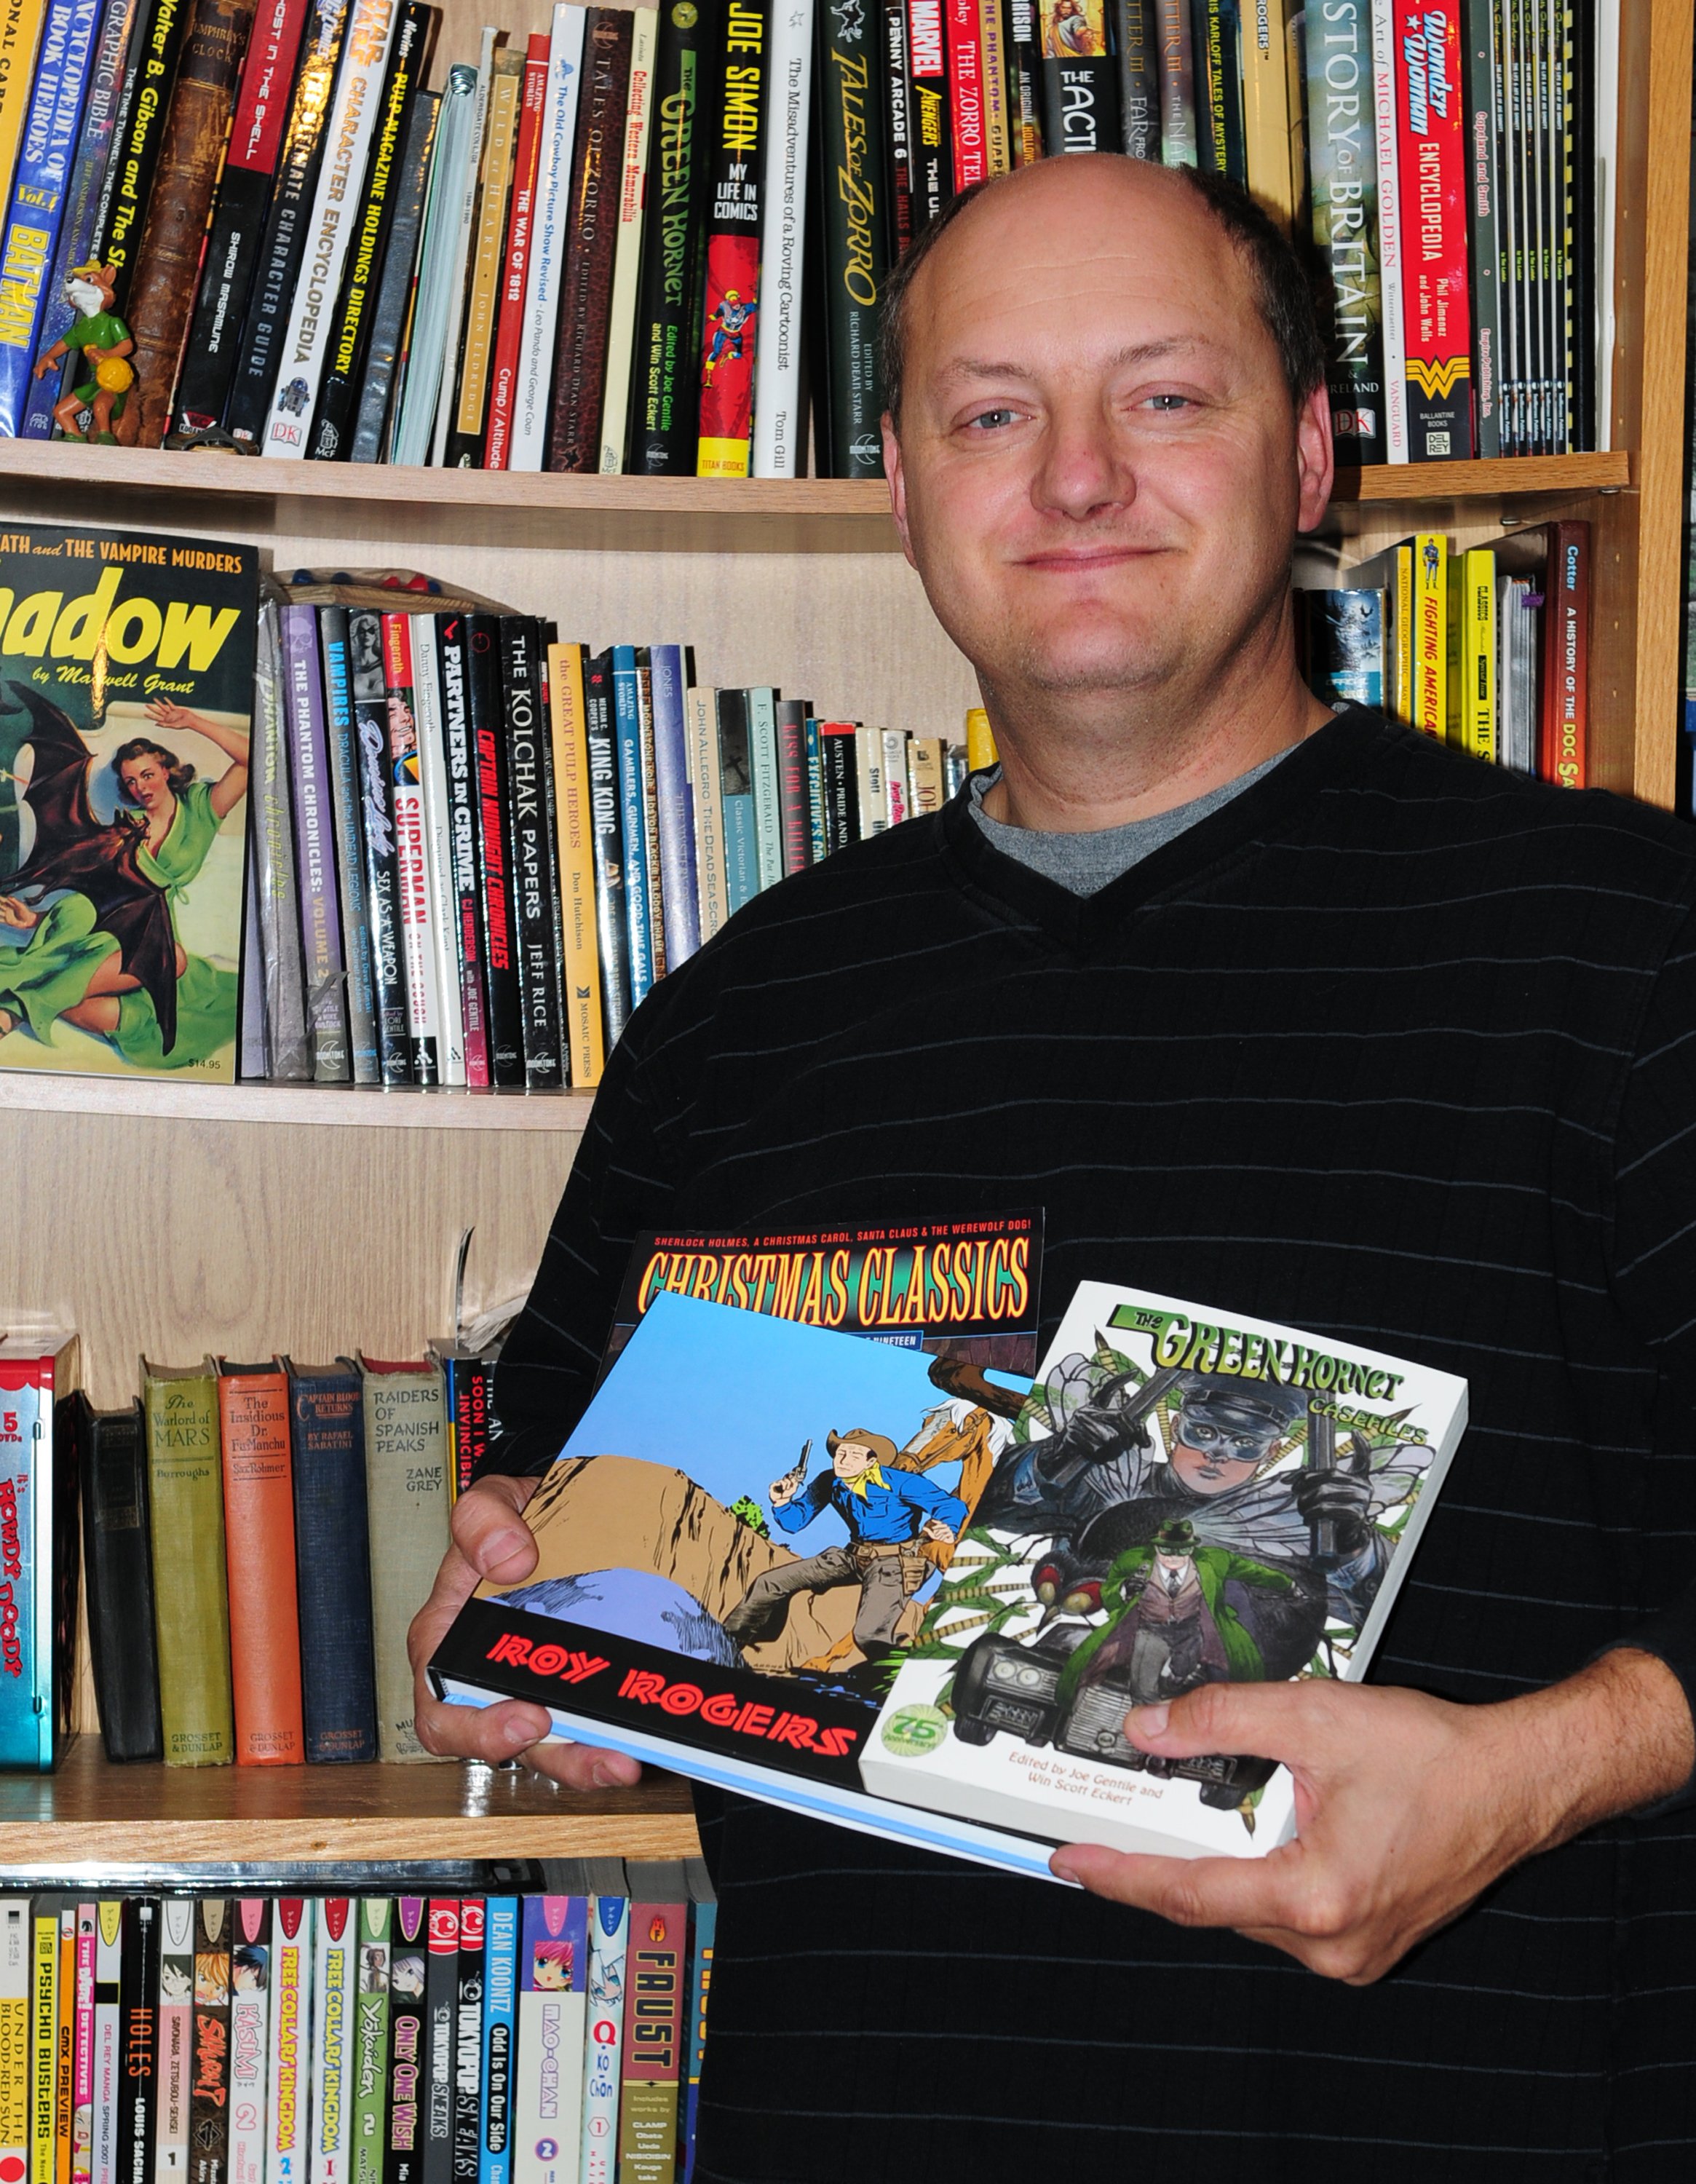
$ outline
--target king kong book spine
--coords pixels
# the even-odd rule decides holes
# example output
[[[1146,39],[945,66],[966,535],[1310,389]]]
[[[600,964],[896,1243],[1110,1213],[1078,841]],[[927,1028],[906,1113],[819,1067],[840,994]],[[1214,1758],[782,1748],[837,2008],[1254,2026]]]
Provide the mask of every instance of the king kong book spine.
[[[408,1002],[393,802],[389,780],[387,707],[384,670],[381,616],[375,610],[357,610],[348,616],[348,644],[355,730],[359,752],[363,863],[370,932],[380,1071],[384,1085],[406,1085],[415,1081],[409,1037]]]
[[[296,288],[350,0],[314,0],[306,30],[287,125],[236,356],[235,370],[223,422],[235,438],[258,443],[264,435],[289,311]]]
[[[943,0],[905,0],[913,231],[916,235],[945,205],[954,191],[948,84]]]
[[[556,328],[551,417],[545,468],[559,473],[594,473],[599,468],[599,426],[609,335],[609,316],[631,45],[631,14],[627,8],[598,8],[592,10],[585,35],[583,74],[566,209],[567,246]]]
[[[621,1034],[631,1011],[630,946],[626,907],[625,861],[620,825],[612,650],[609,649],[588,660],[584,670],[585,719],[598,937],[600,949],[606,1050],[609,1052]]]
[[[234,368],[234,355],[257,261],[260,237],[281,151],[290,89],[307,18],[309,0],[265,0],[253,25],[242,70],[224,168],[205,249],[204,268],[173,407],[175,429],[191,433],[215,426],[222,415]]]
[[[871,478],[882,473],[880,422],[883,403],[877,339],[878,316],[889,264],[881,98],[874,79],[880,62],[874,23],[864,12],[822,8],[818,12],[818,194],[822,220],[820,269],[823,298],[816,330],[815,429],[821,476]],[[916,85],[919,64],[939,58],[915,43],[912,49]],[[918,172],[926,190],[923,131],[920,127]],[[916,16],[920,0],[912,0],[909,26]]]
[[[420,0],[409,0],[399,18],[381,95],[375,136],[347,269],[337,302],[307,453],[308,460],[342,460],[348,452],[372,319],[401,190],[406,134],[416,92],[427,73],[439,12]]]
[[[713,79],[718,96],[708,115],[706,253],[699,346],[700,396],[696,472],[700,476],[745,476],[749,473],[754,368],[759,342],[767,95],[771,28],[770,0],[726,0]],[[862,12],[862,42],[870,42]]]
[[[122,316],[135,256],[153,189],[159,151],[192,0],[146,0],[137,16],[114,120],[113,153],[103,180],[91,256],[112,269],[114,279],[114,310]]]
[[[528,1089],[557,1089],[560,1082],[562,1052],[558,967],[559,939],[558,915],[550,883],[551,855],[544,757],[548,739],[543,714],[541,631],[533,617],[504,615],[499,621],[507,773],[508,838],[514,951],[517,960],[524,1080]]]
[[[631,471],[644,475],[692,475],[695,468],[698,393],[699,262],[706,210],[703,170],[708,122],[703,85],[717,34],[718,0],[668,0],[660,11],[647,197],[647,226],[638,288],[631,394]]]

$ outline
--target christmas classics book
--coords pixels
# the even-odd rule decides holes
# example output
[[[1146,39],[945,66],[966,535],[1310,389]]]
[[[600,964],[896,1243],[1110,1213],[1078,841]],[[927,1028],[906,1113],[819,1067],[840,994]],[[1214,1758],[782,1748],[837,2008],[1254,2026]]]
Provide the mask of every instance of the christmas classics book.
[[[1229,1753],[1166,1763],[1144,1756],[1125,1735],[1126,1711],[1212,1682],[1363,1677],[1465,1422],[1466,1384],[1427,1367],[1232,1312],[1100,1283],[1080,1285],[1028,1392],[959,1359],[670,1292],[654,1294],[526,1512],[540,1555],[522,1585],[478,1588],[431,1663],[441,1696],[477,1705],[514,1697],[542,1702],[561,1737],[601,1745],[819,1817],[1032,1875],[1067,1841],[1176,1855],[1262,1855],[1294,1834],[1294,1792],[1285,1769]]]

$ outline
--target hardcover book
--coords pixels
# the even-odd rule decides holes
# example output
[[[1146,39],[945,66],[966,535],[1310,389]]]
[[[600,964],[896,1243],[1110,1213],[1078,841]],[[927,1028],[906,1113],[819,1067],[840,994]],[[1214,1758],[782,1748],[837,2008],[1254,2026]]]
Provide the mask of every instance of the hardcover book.
[[[305,1758],[318,1763],[370,1761],[379,1757],[372,1676],[372,1601],[361,1384],[346,1362],[319,1367],[298,1364],[287,1360],[297,1557],[299,1575],[300,1660]]]
[[[646,200],[645,242],[640,268],[630,409],[629,468],[638,474],[693,474],[699,378],[697,326],[699,239],[703,232],[704,195],[701,184],[709,125],[701,94],[717,27],[717,0],[667,0],[659,17]]]
[[[163,1754],[150,1546],[145,1429],[139,1401],[114,1412],[95,1412],[80,1393],[72,1399],[73,1432],[80,1453],[90,1646],[103,1746],[110,1760],[157,1759]]]
[[[277,1361],[245,1365],[219,1360],[218,1399],[229,1589],[229,1622],[236,1762],[253,1765],[293,1764],[304,1759],[289,1404],[286,1375]]]
[[[55,1394],[69,1395],[77,1362],[74,1339],[46,1333],[0,1342],[0,1766],[48,1771],[55,1766],[69,1719],[71,1641],[75,1624],[77,1469],[68,1411],[56,1411]]]
[[[1259,1856],[1294,1833],[1294,1791],[1287,1772],[1225,1753],[1154,1769],[1124,1733],[1127,1710],[1210,1682],[1362,1677],[1465,1420],[1465,1383],[1429,1368],[1226,1309],[1089,1282],[1079,1287],[1016,1417],[997,1384],[942,1358],[670,1292],[655,1299],[527,1509],[539,1561],[521,1586],[478,1588],[431,1663],[442,1696],[474,1703],[519,1695],[549,1708],[557,1731],[888,1837],[1041,1876],[1053,1847],[1076,1839],[1182,1856]],[[909,1293],[947,1309],[954,1264],[931,1250]]]
[[[379,1749],[383,1760],[430,1760],[414,1730],[413,1675],[405,1644],[412,1615],[428,1593],[448,1542],[448,1468],[442,1373],[425,1361],[391,1362],[360,1358],[364,1379],[364,1434],[369,1506],[382,1511],[382,1536],[371,1565]]]
[[[209,1357],[198,1366],[175,1368],[143,1364],[143,1404],[147,1428],[157,1635],[165,1763],[193,1766],[230,1763],[234,1750],[223,1495],[219,1440],[216,1368]]]

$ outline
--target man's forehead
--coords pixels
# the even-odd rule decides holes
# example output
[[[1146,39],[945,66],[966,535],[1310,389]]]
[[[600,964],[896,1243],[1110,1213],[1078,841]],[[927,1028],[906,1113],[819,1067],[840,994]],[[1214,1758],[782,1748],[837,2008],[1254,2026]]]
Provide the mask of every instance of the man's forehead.
[[[1198,330],[1118,345],[1087,359],[1096,368],[1115,373],[1170,362],[1221,357],[1228,354],[1226,345]],[[1034,359],[1029,355],[982,356],[966,354],[949,356],[945,348],[932,368],[932,378],[943,384],[996,381],[1029,376]]]

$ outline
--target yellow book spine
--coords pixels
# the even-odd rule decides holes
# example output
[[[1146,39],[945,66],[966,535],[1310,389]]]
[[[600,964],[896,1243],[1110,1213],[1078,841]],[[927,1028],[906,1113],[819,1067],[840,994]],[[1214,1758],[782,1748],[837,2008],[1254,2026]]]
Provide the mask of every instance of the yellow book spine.
[[[464,356],[456,417],[457,430],[472,437],[483,432],[489,367],[493,345],[496,305],[504,266],[507,210],[514,168],[516,131],[525,57],[522,52],[503,52],[495,56],[480,195],[480,209],[465,329]]]
[[[1242,16],[1242,59],[1248,188],[1287,235],[1292,232],[1294,214],[1294,187],[1290,154],[1289,77],[1285,6],[1281,0],[1251,0]]]
[[[55,2138],[59,1928],[57,1908],[36,1917],[33,1938],[32,2037],[31,2092],[31,2117],[30,2184],[56,2184]]]
[[[1010,172],[1013,164],[1012,128],[1008,100],[1009,76],[1000,0],[979,0],[983,115],[987,174],[992,177]]]
[[[0,1899],[0,2179],[15,2179],[18,2184],[27,2176],[32,2143],[32,2030],[31,1985],[34,1936],[28,1897],[19,1895]]]
[[[703,437],[698,442],[698,477],[744,477],[749,475],[750,443],[745,440]]]
[[[1447,629],[1447,543],[1442,534],[1420,533],[1413,540],[1413,727],[1441,740],[1446,736],[1448,666]]]
[[[1411,545],[1404,543],[1395,549],[1394,578],[1391,592],[1392,643],[1387,654],[1387,710],[1392,717],[1406,727],[1413,725],[1413,552]]]
[[[981,708],[968,709],[965,719],[965,733],[968,769],[974,772],[998,764],[998,754],[987,711]]]
[[[1465,682],[1465,747],[1477,757],[1494,763],[1499,755],[1496,678],[1496,555],[1489,549],[1471,549],[1463,557],[1462,604],[1464,621],[1462,655]]]
[[[12,180],[23,124],[34,82],[35,67],[47,0],[0,0],[0,192],[9,203]]]
[[[54,2184],[70,2184],[74,2120],[76,1913],[74,1904],[60,1908],[54,2100]]]
[[[550,723],[555,787],[558,861],[562,911],[566,1041],[572,1088],[587,1090],[598,1084],[604,1066],[602,990],[597,927],[583,682],[584,646],[558,643],[548,647]]]

